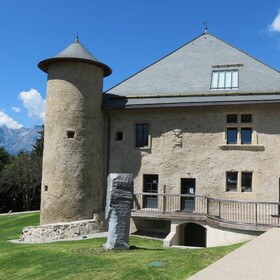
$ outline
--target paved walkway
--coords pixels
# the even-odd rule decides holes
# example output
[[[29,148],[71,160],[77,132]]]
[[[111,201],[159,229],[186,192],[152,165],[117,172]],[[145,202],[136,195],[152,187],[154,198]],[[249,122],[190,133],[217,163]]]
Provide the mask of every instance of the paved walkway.
[[[275,228],[270,230],[234,251],[188,279],[189,280],[255,280],[280,280],[280,228]]]

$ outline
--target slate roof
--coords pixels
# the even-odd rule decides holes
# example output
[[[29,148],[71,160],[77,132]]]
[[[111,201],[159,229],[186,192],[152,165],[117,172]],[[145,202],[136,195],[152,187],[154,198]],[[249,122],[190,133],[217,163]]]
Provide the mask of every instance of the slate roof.
[[[112,71],[111,68],[97,60],[77,39],[75,42],[70,45],[65,49],[61,52],[52,58],[47,59],[42,61],[38,64],[38,66],[42,71],[47,72],[48,72],[48,66],[52,63],[59,61],[74,61],[72,60],[84,62],[100,66],[103,70],[104,74],[104,77],[110,75]]]
[[[276,70],[214,36],[208,33],[203,34],[149,66],[110,89],[104,93],[103,108],[127,108],[150,107],[195,106],[202,105],[251,103],[280,102],[280,73]],[[236,89],[224,90],[216,90],[210,89],[212,73],[213,70],[238,70],[239,74],[239,87]]]

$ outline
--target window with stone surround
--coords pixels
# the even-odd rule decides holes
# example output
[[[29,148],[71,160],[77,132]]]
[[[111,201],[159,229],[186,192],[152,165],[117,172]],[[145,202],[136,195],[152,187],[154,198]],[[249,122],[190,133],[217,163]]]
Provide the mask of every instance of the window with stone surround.
[[[228,114],[226,117],[227,128],[226,129],[226,138],[227,144],[240,144],[244,145],[248,144],[252,144],[252,114]]]
[[[226,174],[226,191],[229,192],[252,192],[253,180],[253,172],[249,171],[240,171],[242,172],[235,171],[231,170],[233,171],[227,171]]]

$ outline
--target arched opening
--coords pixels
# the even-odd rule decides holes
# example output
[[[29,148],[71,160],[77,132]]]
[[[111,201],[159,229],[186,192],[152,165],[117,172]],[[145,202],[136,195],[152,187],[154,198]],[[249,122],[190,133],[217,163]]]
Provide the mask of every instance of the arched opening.
[[[206,247],[206,228],[198,224],[194,223],[187,223],[184,230],[184,240],[185,246],[202,247]]]

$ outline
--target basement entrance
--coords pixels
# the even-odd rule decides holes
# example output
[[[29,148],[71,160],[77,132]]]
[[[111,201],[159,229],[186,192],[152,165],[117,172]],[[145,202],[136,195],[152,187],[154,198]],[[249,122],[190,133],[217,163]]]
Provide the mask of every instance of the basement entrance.
[[[206,228],[198,224],[194,223],[189,223],[185,225],[184,234],[184,244],[185,246],[202,247],[206,247]]]

